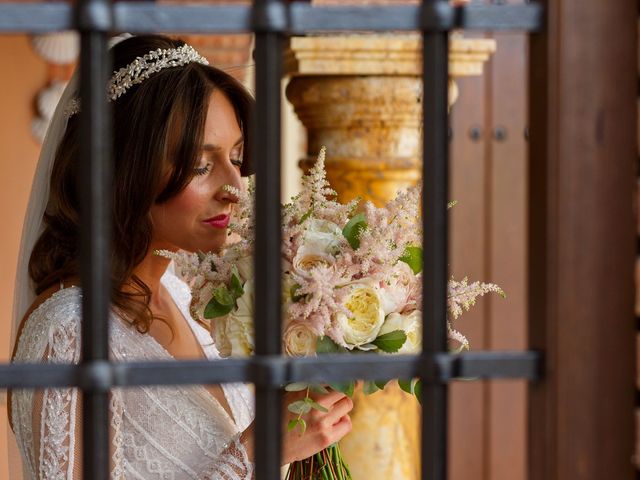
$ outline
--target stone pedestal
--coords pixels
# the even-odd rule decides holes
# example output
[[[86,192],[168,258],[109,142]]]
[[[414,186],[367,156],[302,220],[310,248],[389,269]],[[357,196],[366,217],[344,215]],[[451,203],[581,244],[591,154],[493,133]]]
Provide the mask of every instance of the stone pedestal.
[[[285,59],[286,74],[292,76],[285,93],[308,132],[308,156],[299,162],[304,170],[311,165],[323,145],[327,147],[326,164],[328,178],[342,202],[358,196],[380,205],[392,198],[399,189],[414,185],[421,177],[422,120],[421,39],[418,35],[387,35],[312,36],[291,38]],[[357,391],[352,417],[354,429],[340,444],[355,480],[419,479],[420,473],[420,449],[419,445],[420,409],[415,399],[390,385],[384,391],[365,397]],[[486,39],[465,39],[453,36],[450,43],[450,75],[449,106],[454,103],[457,96],[456,76],[481,75],[483,64],[495,49],[495,41]]]

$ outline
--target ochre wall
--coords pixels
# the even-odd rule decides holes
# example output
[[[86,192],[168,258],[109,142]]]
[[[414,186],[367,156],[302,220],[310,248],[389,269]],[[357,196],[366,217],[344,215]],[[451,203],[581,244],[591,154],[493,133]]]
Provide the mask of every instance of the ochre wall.
[[[2,35],[0,39],[0,56],[3,60],[2,74],[0,78],[0,104],[2,108],[0,115],[0,216],[2,223],[0,230],[0,362],[7,362],[9,355],[9,346],[15,270],[23,219],[30,190],[30,186],[39,150],[39,145],[30,134],[30,124],[35,112],[34,100],[38,90],[44,86],[47,78],[47,69],[45,63],[36,56],[30,46],[29,39],[26,35]],[[0,479],[8,478],[7,454],[6,441],[7,437],[6,404],[6,392],[2,391],[0,401]]]

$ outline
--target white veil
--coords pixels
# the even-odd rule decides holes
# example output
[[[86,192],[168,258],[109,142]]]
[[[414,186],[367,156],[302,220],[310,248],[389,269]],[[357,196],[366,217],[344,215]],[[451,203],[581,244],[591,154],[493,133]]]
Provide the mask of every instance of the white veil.
[[[36,297],[34,286],[29,276],[28,269],[29,259],[34,246],[43,230],[43,218],[49,195],[50,178],[56,152],[67,126],[68,118],[65,111],[70,100],[77,97],[78,81],[78,71],[76,71],[65,89],[56,109],[46,133],[35,172],[23,225],[14,289],[14,298],[12,314],[10,353],[13,352],[19,326],[24,315]],[[11,479],[17,480],[21,478],[21,460],[16,441],[10,425],[7,429],[8,436],[9,474]]]
[[[23,224],[20,247],[17,265],[12,314],[10,353],[13,352],[19,327],[23,317],[27,310],[36,298],[35,289],[28,272],[29,259],[34,247],[44,228],[43,218],[47,205],[49,194],[51,173],[57,149],[66,130],[68,119],[67,110],[72,99],[78,98],[79,78],[79,71],[76,70],[64,91],[59,101],[46,133],[37,164],[33,180],[28,204]],[[17,480],[22,478],[21,471],[21,459],[13,432],[9,426],[7,430],[8,434],[9,472],[11,479]],[[111,39],[109,43],[110,47],[131,36],[130,34],[123,34]]]

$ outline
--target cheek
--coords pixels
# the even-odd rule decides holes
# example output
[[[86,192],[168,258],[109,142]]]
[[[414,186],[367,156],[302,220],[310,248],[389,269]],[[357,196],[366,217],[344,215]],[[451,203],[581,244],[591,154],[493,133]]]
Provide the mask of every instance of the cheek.
[[[195,217],[200,216],[203,212],[208,196],[206,189],[201,186],[195,185],[189,185],[180,193],[157,207],[154,217],[160,217],[159,220],[166,224],[173,224],[191,220]]]

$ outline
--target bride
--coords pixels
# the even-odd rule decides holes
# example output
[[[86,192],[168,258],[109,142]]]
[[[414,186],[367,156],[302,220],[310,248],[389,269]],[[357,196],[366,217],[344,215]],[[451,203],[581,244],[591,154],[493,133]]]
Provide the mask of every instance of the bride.
[[[111,266],[110,360],[116,361],[219,358],[208,331],[189,317],[190,289],[168,270],[168,260],[152,254],[155,249],[215,251],[226,241],[229,216],[237,200],[224,186],[242,187],[241,177],[250,173],[247,125],[254,100],[236,80],[210,65],[193,48],[178,40],[152,35],[126,38],[112,48],[116,72],[108,83],[114,129],[113,232]],[[14,322],[17,331],[13,349],[13,362],[78,363],[80,354],[81,298],[78,258],[79,197],[76,188],[78,161],[79,105],[75,78],[70,84],[57,109],[40,158],[24,228],[17,283]],[[217,386],[161,386],[112,389],[110,396],[111,477],[119,479],[210,479],[243,480],[253,478],[253,409],[251,392],[243,383]],[[9,402],[10,423],[21,454],[24,479],[81,479],[80,403],[77,388],[46,389],[12,391]],[[290,432],[284,427],[293,415],[283,410],[283,464],[308,457],[342,438],[350,429],[351,399],[335,392],[314,398],[329,411],[308,413],[306,434]],[[302,393],[287,393],[285,405],[300,398]],[[131,69],[144,63],[145,73]],[[225,368],[222,359],[213,368]]]

